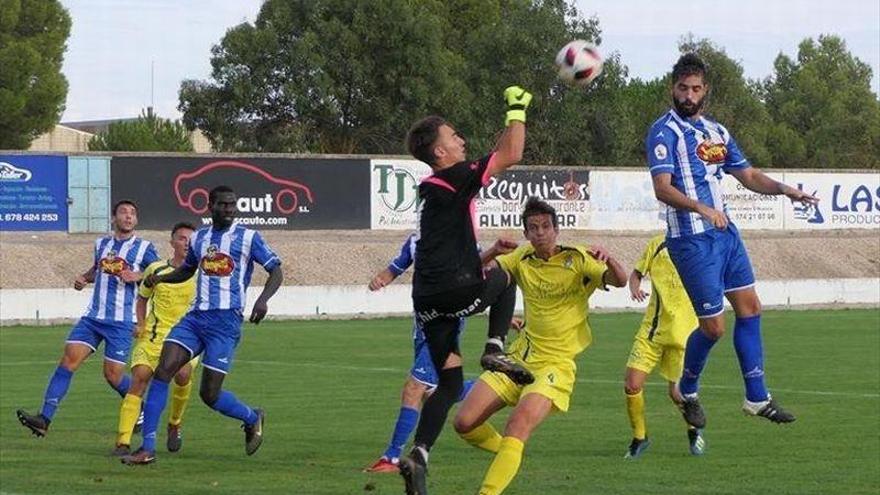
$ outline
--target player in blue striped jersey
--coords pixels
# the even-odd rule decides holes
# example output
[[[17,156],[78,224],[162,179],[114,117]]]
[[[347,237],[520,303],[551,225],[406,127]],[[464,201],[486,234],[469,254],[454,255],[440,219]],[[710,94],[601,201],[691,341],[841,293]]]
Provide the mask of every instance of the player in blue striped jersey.
[[[246,291],[249,286],[255,262],[261,265],[270,275],[254,306],[249,321],[259,323],[268,311],[268,301],[278,289],[283,279],[280,259],[257,232],[235,223],[237,195],[228,186],[217,186],[209,192],[209,204],[213,222],[211,227],[202,228],[193,234],[185,262],[174,271],[160,276],[152,275],[145,278],[144,283],[148,288],[160,283],[177,283],[187,279],[197,272],[196,293],[192,308],[165,338],[159,363],[150,386],[144,408],[143,445],[139,450],[121,460],[127,464],[148,464],[155,460],[156,429],[167,400],[169,383],[179,369],[197,355],[202,355],[203,371],[199,395],[208,406],[222,414],[242,421],[245,434],[245,449],[248,456],[254,454],[262,443],[263,411],[249,406],[221,386],[229,371],[241,333],[241,326],[246,305]]]
[[[702,115],[708,91],[705,65],[695,54],[685,54],[673,66],[672,81],[673,108],[654,123],[646,137],[646,152],[656,198],[666,205],[667,248],[699,319],[699,328],[692,332],[687,342],[682,376],[678,385],[683,396],[682,411],[686,421],[697,429],[705,427],[705,416],[698,400],[698,380],[713,345],[724,333],[723,300],[726,295],[736,314],[733,340],[745,385],[744,412],[780,423],[794,422],[794,415],[782,409],[770,395],[764,381],[763,351],[760,333],[761,305],[754,287],[755,280],[751,264],[737,228],[728,218],[722,196],[720,182],[724,173],[732,175],[746,188],[762,194],[784,195],[793,200],[814,205],[818,199],[802,191],[776,181],[750,165],[732,136],[724,126]]]
[[[148,241],[135,236],[134,230],[138,222],[138,212],[136,204],[124,199],[112,207],[114,235],[98,238],[95,243],[92,267],[75,280],[74,288],[81,291],[88,283],[95,282],[92,298],[84,314],[67,337],[62,358],[50,379],[45,393],[43,406],[39,414],[30,414],[23,410],[16,411],[19,421],[36,435],[40,437],[45,435],[58,406],[68,391],[73,375],[82,363],[104,342],[103,374],[108,383],[123,397],[128,391],[130,379],[125,370],[136,322],[135,311],[137,284],[144,269],[159,258],[154,246]]]

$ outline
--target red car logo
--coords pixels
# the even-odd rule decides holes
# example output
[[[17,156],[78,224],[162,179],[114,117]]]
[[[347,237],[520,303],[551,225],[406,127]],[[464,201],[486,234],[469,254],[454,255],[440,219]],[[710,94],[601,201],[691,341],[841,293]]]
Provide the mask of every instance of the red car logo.
[[[296,212],[300,202],[300,194],[304,195],[309,204],[314,202],[311,190],[305,185],[292,181],[275,177],[258,167],[247,163],[227,160],[208,163],[192,172],[181,173],[174,180],[174,191],[179,205],[196,214],[205,214],[208,210],[209,191],[202,187],[197,187],[186,193],[182,183],[218,168],[232,168],[246,170],[257,174],[270,183],[282,186],[274,195],[274,202],[279,211],[284,214],[290,214]]]

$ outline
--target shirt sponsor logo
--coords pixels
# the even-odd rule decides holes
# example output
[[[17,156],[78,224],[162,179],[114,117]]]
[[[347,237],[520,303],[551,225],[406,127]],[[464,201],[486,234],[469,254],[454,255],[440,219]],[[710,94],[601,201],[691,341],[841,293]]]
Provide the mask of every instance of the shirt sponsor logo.
[[[706,139],[697,147],[696,152],[697,156],[703,161],[707,163],[716,164],[724,163],[727,155],[727,149],[725,145],[721,143],[715,143],[708,139]]]
[[[228,276],[234,271],[235,263],[233,259],[227,254],[220,251],[216,245],[212,245],[208,247],[206,254],[202,259],[200,263],[200,267],[205,274],[212,276],[224,277]]]
[[[118,257],[116,251],[112,250],[107,253],[107,255],[99,261],[99,266],[101,271],[109,275],[118,275],[129,268],[128,264],[124,258]]]

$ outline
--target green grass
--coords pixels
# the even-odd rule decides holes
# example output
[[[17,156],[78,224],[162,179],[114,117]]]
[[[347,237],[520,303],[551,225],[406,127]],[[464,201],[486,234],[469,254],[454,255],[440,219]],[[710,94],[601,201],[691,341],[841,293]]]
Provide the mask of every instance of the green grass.
[[[158,463],[142,468],[126,467],[110,456],[120,401],[101,378],[100,359],[92,359],[80,369],[46,439],[34,439],[13,417],[16,407],[37,411],[68,327],[11,327],[0,332],[0,493],[195,493],[394,494],[403,493],[399,476],[363,474],[360,470],[382,453],[399,406],[399,392],[411,360],[409,319],[382,320],[269,322],[258,327],[248,326],[226,386],[244,400],[267,408],[266,440],[257,456],[245,457],[240,425],[205,408],[195,393],[185,420],[184,450],[174,456],[160,450]],[[708,415],[707,454],[700,459],[689,456],[682,421],[665,396],[665,386],[655,374],[647,386],[647,419],[653,445],[641,460],[629,463],[621,459],[630,438],[622,391],[623,368],[639,314],[603,314],[592,316],[595,344],[579,357],[578,381],[569,414],[552,415],[530,440],[521,470],[506,494],[740,494],[744,493],[843,494],[879,493],[880,481],[880,312],[873,310],[767,312],[764,318],[766,369],[774,396],[798,415],[798,422],[783,427],[741,414],[741,382],[729,335],[714,351],[703,380],[703,402]],[[429,483],[433,494],[474,494],[492,458],[460,441],[448,425],[432,453]],[[486,320],[471,321],[463,342],[467,372],[474,374]],[[501,429],[507,413],[502,411],[492,422]],[[158,443],[165,446],[163,428]]]

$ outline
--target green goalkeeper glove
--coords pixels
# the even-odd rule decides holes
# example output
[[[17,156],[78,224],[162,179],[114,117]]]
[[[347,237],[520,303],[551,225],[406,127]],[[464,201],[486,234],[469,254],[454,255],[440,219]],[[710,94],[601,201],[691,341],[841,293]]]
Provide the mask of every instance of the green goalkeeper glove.
[[[518,86],[510,86],[504,90],[504,98],[507,104],[508,108],[506,115],[505,125],[509,126],[512,121],[526,122],[526,110],[532,99],[533,95],[522,88]]]

